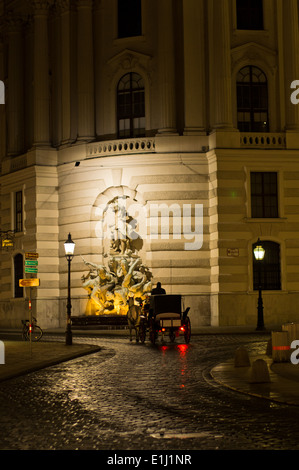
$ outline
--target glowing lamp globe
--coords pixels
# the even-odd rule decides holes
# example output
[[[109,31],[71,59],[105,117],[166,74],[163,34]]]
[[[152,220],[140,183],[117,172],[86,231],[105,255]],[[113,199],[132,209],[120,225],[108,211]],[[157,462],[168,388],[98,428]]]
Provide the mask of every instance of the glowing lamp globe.
[[[254,249],[254,255],[256,260],[263,260],[265,254],[265,250],[264,249],[261,245],[257,245]]]
[[[64,244],[65,251],[65,255],[68,256],[73,256],[74,254],[75,244],[72,240],[71,238],[71,234],[69,232],[68,238]]]

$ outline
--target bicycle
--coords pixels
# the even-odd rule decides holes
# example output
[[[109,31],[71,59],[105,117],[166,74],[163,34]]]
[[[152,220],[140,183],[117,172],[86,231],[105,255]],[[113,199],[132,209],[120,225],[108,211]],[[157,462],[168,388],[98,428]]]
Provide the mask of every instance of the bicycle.
[[[30,340],[30,335],[32,341],[38,341],[42,338],[43,333],[42,329],[37,325],[37,319],[33,317],[31,325],[29,320],[22,320],[23,327],[22,332],[22,336],[23,340]]]

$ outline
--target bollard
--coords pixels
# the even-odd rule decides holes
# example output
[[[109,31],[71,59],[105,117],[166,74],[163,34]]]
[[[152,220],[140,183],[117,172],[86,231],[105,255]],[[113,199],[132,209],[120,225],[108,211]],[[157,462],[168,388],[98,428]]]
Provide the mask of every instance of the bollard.
[[[267,363],[262,359],[258,359],[253,362],[252,367],[250,379],[250,383],[269,383],[270,381],[270,377]]]
[[[284,331],[280,332],[272,332],[271,337],[272,335],[272,356],[273,362],[288,362],[290,359],[290,345],[288,337],[288,333],[287,331]]]
[[[299,340],[299,324],[297,323],[287,323],[282,325],[282,331],[287,331],[288,334],[289,346],[293,341],[298,340]]]
[[[272,357],[272,338],[270,338],[267,343],[266,354],[268,357]]]
[[[0,82],[0,105],[3,104],[5,104],[5,85],[3,81],[1,79]]]
[[[0,364],[5,364],[5,347],[3,341],[0,341]]]
[[[234,363],[235,367],[249,367],[250,365],[250,361],[249,356],[247,350],[243,347],[239,347],[235,352],[235,358]]]

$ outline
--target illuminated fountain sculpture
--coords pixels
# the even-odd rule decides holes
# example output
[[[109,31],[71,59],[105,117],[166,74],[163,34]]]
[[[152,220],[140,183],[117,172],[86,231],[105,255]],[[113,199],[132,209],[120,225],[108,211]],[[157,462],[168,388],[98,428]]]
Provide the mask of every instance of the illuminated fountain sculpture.
[[[126,315],[128,310],[128,299],[133,296],[136,301],[144,301],[151,291],[152,287],[152,275],[147,266],[144,265],[140,256],[139,252],[143,245],[143,240],[136,230],[137,221],[127,214],[126,206],[126,199],[118,197],[109,203],[103,212],[103,220],[106,225],[106,230],[102,230],[103,238],[103,244],[108,241],[107,251],[103,255],[103,264],[98,264],[87,261],[83,258],[84,263],[89,269],[88,274],[82,277],[82,287],[88,291],[89,299],[86,309],[86,315],[105,315],[109,314]]]

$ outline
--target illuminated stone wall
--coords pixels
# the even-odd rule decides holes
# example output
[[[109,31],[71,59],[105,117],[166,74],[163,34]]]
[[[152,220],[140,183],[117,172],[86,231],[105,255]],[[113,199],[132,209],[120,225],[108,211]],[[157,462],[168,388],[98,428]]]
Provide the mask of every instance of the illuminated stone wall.
[[[14,295],[14,255],[30,251],[39,252],[38,276],[42,283],[33,293],[33,308],[43,328],[65,325],[67,285],[67,264],[62,246],[69,232],[77,245],[72,263],[72,314],[85,314],[88,297],[82,286],[82,275],[88,272],[82,258],[98,264],[103,262],[106,241],[99,237],[99,206],[123,195],[140,204],[148,214],[144,224],[158,236],[150,237],[147,231],[139,256],[153,274],[153,283],[161,281],[167,292],[183,294],[185,306],[191,306],[190,318],[193,327],[205,325],[243,325],[256,323],[257,292],[253,290],[252,245],[257,239],[277,241],[281,249],[281,290],[264,294],[265,324],[297,321],[299,261],[298,226],[299,200],[298,187],[299,107],[290,102],[291,82],[299,78],[298,45],[298,6],[296,0],[273,1],[264,0],[264,30],[237,30],[236,1],[222,0],[190,0],[179,2],[168,0],[142,0],[142,35],[133,37],[117,38],[117,2],[110,0],[0,1],[0,80],[5,83],[5,105],[0,104],[1,230],[14,230],[14,196],[16,191],[23,191],[23,231],[15,235],[14,250],[1,253],[0,290],[0,325],[17,327],[28,312],[27,303],[28,291],[18,300]],[[238,130],[236,80],[239,69],[249,65],[261,68],[267,78],[269,107],[269,132],[242,133]],[[118,139],[117,110],[117,86],[121,78],[130,71],[142,77],[145,93],[145,137],[126,139]],[[277,219],[253,220],[250,209],[250,171],[277,171],[279,183],[279,215]],[[176,211],[156,226],[150,208],[164,205],[168,210],[175,207]],[[202,244],[196,249],[191,249],[200,204],[202,208]],[[184,206],[191,209],[191,233],[187,233],[182,222]],[[170,219],[170,228],[167,238],[165,232]]]

